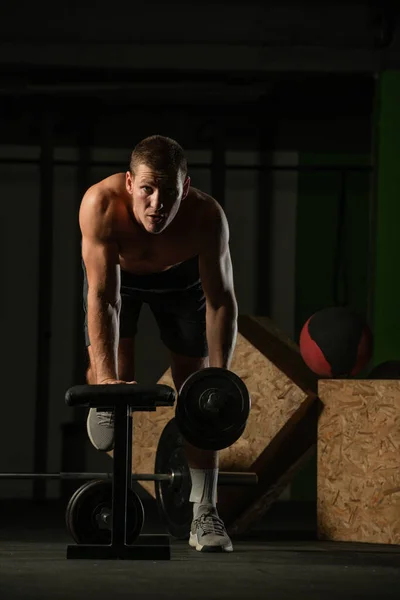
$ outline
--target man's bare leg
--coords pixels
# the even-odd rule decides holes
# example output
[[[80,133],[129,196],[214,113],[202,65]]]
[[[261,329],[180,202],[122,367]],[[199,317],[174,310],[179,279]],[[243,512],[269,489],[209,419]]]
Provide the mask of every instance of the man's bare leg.
[[[232,551],[233,547],[222,522],[218,515],[216,507],[217,501],[218,457],[218,452],[196,448],[185,441],[185,450],[191,476],[192,486],[190,500],[193,504],[193,521],[189,541],[190,545],[200,551],[213,551],[217,550]],[[185,380],[192,374],[209,366],[208,358],[192,358],[171,353],[171,369],[175,386],[178,393]]]
[[[175,387],[178,393],[185,380],[192,374],[202,369],[209,366],[208,357],[203,358],[201,357],[197,358],[187,357],[180,355],[171,352],[171,367],[172,375]],[[213,451],[202,450],[191,445],[185,441],[185,446],[189,467],[200,469],[214,469],[218,467],[218,453]]]

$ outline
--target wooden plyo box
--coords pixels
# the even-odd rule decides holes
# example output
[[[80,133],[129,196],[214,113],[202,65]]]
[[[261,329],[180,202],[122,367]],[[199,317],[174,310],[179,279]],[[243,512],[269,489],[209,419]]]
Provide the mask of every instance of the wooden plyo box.
[[[317,380],[303,363],[297,345],[280,332],[268,318],[260,317],[240,316],[239,321],[239,333],[231,368],[246,384],[250,393],[252,404],[251,411],[245,431],[242,436],[234,445],[219,452],[219,468],[225,471],[256,471],[259,477],[259,484],[253,487],[218,488],[218,508],[231,533],[239,534],[247,531],[253,522],[265,513],[278,498],[303,463],[316,448],[317,431],[314,413],[317,385]],[[132,466],[134,472],[153,472],[158,441],[163,429],[169,420],[174,417],[175,409],[163,407],[152,413],[140,412],[134,414]],[[173,386],[171,373],[169,369],[158,382]],[[143,482],[143,486],[151,495],[155,495],[153,482]]]
[[[318,538],[328,540],[387,544],[400,544],[400,380],[319,380],[318,393],[322,406],[318,424],[318,461],[317,504]]]

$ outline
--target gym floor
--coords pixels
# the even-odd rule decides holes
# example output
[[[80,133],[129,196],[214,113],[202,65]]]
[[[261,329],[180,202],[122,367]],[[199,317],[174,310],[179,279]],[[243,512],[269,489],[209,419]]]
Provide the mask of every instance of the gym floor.
[[[66,546],[72,541],[64,526],[64,506],[59,503],[36,505],[31,503],[3,501],[0,506],[0,600],[22,599],[26,600],[83,598],[116,600],[128,598],[178,598],[206,600],[229,598],[233,600],[246,597],[293,600],[293,598],[322,599],[400,599],[400,547],[322,542],[315,539],[314,507],[310,503],[293,505],[283,501],[271,509],[262,524],[257,525],[245,539],[235,541],[233,554],[203,554],[190,549],[186,542],[171,541],[171,561],[99,561],[66,559]],[[145,533],[163,532],[154,504],[145,502]]]

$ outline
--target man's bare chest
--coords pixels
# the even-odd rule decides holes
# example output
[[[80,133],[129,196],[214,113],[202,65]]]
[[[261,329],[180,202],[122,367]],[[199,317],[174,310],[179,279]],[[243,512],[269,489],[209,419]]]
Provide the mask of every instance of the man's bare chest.
[[[130,235],[124,235],[119,238],[119,255],[121,268],[127,271],[139,274],[158,272],[163,271],[192,257],[199,253],[200,249],[196,236],[188,235],[188,232],[183,232],[173,235],[160,235],[149,236],[149,238]]]

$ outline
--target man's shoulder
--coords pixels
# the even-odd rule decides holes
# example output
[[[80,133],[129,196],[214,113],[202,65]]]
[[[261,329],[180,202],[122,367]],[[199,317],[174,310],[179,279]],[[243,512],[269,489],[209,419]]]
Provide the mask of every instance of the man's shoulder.
[[[191,202],[191,207],[199,216],[203,216],[206,220],[211,219],[219,219],[223,216],[224,212],[221,206],[217,201],[217,200],[210,195],[200,189],[191,187],[189,194],[190,204]]]
[[[122,209],[123,199],[121,194],[112,178],[108,178],[91,186],[85,193],[82,199],[79,212],[79,221],[82,232],[92,236],[95,232],[102,232],[102,237],[112,235]]]
[[[122,194],[120,189],[120,184],[118,175],[113,175],[96,183],[89,187],[82,198],[81,207],[99,214],[103,214],[107,213],[118,205],[122,199]]]
[[[192,204],[189,208],[191,214],[191,218],[195,229],[200,238],[202,247],[205,248],[215,240],[220,240],[228,235],[229,225],[224,210],[217,200],[210,195],[193,187],[192,192]]]

